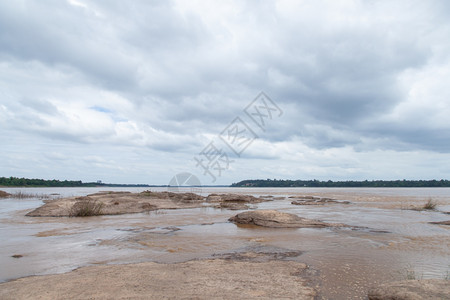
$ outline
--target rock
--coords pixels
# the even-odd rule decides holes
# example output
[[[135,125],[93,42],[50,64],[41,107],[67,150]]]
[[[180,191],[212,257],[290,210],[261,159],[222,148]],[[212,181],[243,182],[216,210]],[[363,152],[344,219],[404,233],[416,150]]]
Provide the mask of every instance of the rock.
[[[11,195],[8,193],[0,190],[0,198],[4,197],[8,197]]]
[[[249,209],[249,206],[243,203],[224,202],[221,202],[218,206],[219,208],[223,208],[233,210],[245,210]]]
[[[296,198],[305,199],[312,200],[316,198],[315,196],[291,196],[288,198]]]
[[[210,194],[206,199],[207,202],[214,203],[220,203],[214,207],[220,208],[224,208],[232,210],[245,210],[250,207],[245,204],[257,203],[265,201],[271,201],[273,198],[257,198],[253,196],[249,195],[231,194]]]
[[[438,279],[429,279],[427,280],[408,280],[395,282],[391,283],[383,284],[375,288],[370,289],[368,295],[369,300],[404,300],[427,299],[450,299],[450,284],[448,280]]]
[[[207,202],[231,202],[252,203],[257,203],[265,201],[265,199],[261,198],[257,198],[253,196],[249,195],[231,194],[223,194],[217,195],[219,194],[210,194],[206,199]]]
[[[302,277],[303,273],[307,271],[307,265],[296,261],[286,261],[272,260],[264,262],[239,261],[220,259],[211,260],[195,260],[182,263],[166,264],[160,264],[152,262],[128,265],[107,265],[83,267],[68,273],[53,275],[32,276],[11,281],[0,284],[0,299],[305,299],[312,300],[317,298],[317,291],[312,287],[308,286],[308,279]]]
[[[450,225],[450,220],[446,220],[448,221],[433,222],[429,222],[430,224],[445,225]]]
[[[213,254],[213,258],[218,258],[226,260],[241,261],[264,262],[272,260],[283,260],[299,256],[303,254],[303,252],[298,250],[294,250],[288,249],[272,246],[250,246],[231,252]]]
[[[350,204],[350,202],[348,201],[339,201],[334,199],[328,198],[313,197],[310,197],[306,198],[300,198],[291,202],[291,204],[296,205],[316,205],[335,204]]]
[[[291,204],[296,205],[323,205],[326,203],[324,202],[320,202],[313,200],[295,200],[291,202]]]
[[[249,224],[266,227],[281,228],[292,228],[311,227],[315,228],[334,227],[341,227],[346,225],[340,224],[333,224],[327,223],[317,220],[302,218],[294,214],[287,213],[281,212],[274,210],[257,210],[253,211],[249,211],[238,214],[228,220],[237,224]]]
[[[93,194],[83,197],[73,197],[46,201],[44,205],[28,213],[26,216],[39,217],[60,217],[73,215],[73,209],[85,202],[89,202],[102,205],[97,215],[116,215],[121,214],[146,212],[154,210],[164,209],[197,208],[203,206],[204,197],[193,193],[182,193],[156,192],[146,191],[141,193],[119,192],[111,192],[107,191]]]
[[[186,203],[192,203],[203,202],[205,198],[203,196],[193,193],[185,193],[163,192],[159,192],[145,191],[140,193],[141,196],[146,197],[163,199],[166,198],[170,198],[171,200],[178,201]]]

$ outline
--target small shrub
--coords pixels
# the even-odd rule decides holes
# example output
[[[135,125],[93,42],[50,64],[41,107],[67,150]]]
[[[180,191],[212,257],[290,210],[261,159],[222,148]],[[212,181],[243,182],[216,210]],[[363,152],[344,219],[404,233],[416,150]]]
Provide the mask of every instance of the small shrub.
[[[427,201],[428,202],[424,204],[423,209],[428,210],[434,210],[436,208],[437,204],[438,203],[434,202],[431,198]]]
[[[8,193],[0,190],[0,197],[9,197],[11,194]]]
[[[21,191],[19,191],[14,193],[9,197],[14,198],[24,199],[27,198],[35,198],[39,197],[39,195],[30,193],[26,193]]]
[[[416,274],[414,270],[406,270],[406,274],[405,275],[407,276],[405,276],[407,280],[415,280],[416,278]]]
[[[103,205],[104,204],[96,200],[94,200],[88,197],[83,197],[74,204],[70,210],[69,215],[71,217],[78,217],[97,216],[102,214]]]
[[[417,273],[415,270],[411,269],[406,269],[405,275],[405,279],[408,280],[422,280],[423,278],[423,274]]]
[[[49,199],[53,199],[50,195],[44,194],[30,193],[19,191],[16,192],[12,194],[8,194],[8,197],[13,198],[19,199],[38,198],[42,200]]]

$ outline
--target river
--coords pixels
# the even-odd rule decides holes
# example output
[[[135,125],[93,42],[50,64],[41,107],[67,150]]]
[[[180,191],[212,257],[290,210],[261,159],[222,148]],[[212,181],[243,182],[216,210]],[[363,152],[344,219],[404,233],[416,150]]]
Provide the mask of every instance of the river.
[[[379,283],[410,278],[448,278],[450,270],[450,235],[449,226],[429,224],[430,221],[442,221],[450,219],[449,215],[442,212],[450,212],[450,189],[446,188],[203,188],[200,193],[239,193],[257,196],[270,195],[277,197],[287,197],[295,195],[316,195],[351,201],[349,205],[338,204],[319,206],[294,206],[289,198],[256,204],[253,208],[264,209],[274,209],[328,222],[345,223],[356,228],[307,229],[280,229],[240,227],[228,222],[228,218],[239,212],[208,207],[192,209],[166,210],[135,214],[81,218],[51,218],[25,217],[26,213],[44,204],[38,195],[49,195],[53,197],[81,196],[103,190],[139,192],[149,188],[2,188],[5,192],[14,193],[19,191],[36,194],[36,197],[24,199],[10,198],[0,199],[0,282],[26,276],[61,273],[83,266],[101,264],[117,264],[149,261],[172,263],[213,256],[220,254],[264,247],[302,251],[301,256],[290,258],[307,263],[310,267],[311,284],[319,286],[321,299],[365,298],[368,287]],[[438,203],[438,211],[411,211],[410,206],[420,206],[430,198]],[[161,191],[165,188],[150,188],[154,191]],[[23,255],[14,259],[13,255]]]

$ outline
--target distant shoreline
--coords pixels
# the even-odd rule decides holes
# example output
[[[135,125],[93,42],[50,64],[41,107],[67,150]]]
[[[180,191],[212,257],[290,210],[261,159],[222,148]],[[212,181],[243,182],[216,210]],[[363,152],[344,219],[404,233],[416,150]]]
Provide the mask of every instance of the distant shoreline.
[[[268,179],[264,180],[260,179],[254,180],[244,180],[233,184],[229,187],[260,187],[258,188],[267,187],[283,187],[290,188],[294,187],[317,188],[389,188],[387,187],[396,188],[422,188],[445,187],[450,187],[450,181],[442,179],[440,180],[374,180],[370,181],[366,180],[362,181],[335,181],[327,180],[329,181],[309,180],[284,180]]]
[[[259,188],[343,188],[437,188],[450,187],[450,181],[446,179],[434,180],[388,180],[340,181],[298,180],[253,179],[241,181],[230,185],[212,185],[186,186],[195,188],[210,187]],[[11,177],[0,177],[0,188],[7,188],[15,187],[19,188],[60,187],[91,187],[95,188],[104,187],[119,187],[128,188],[132,187],[149,188],[176,188],[179,186],[140,184],[120,184],[96,182],[87,182],[68,180],[55,180],[34,179]],[[185,186],[180,186],[181,188],[185,188]]]

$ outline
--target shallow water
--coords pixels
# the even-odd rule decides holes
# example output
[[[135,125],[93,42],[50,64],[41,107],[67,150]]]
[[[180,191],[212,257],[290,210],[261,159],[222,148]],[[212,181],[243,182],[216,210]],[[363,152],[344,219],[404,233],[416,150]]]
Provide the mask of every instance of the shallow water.
[[[450,189],[441,188],[429,189],[374,189],[248,188],[204,188],[202,194],[227,192],[284,197],[295,195],[317,195],[352,201],[350,205],[334,204],[322,206],[293,206],[290,199],[276,200],[255,205],[258,209],[275,209],[296,214],[303,217],[319,219],[328,222],[345,223],[356,228],[310,229],[277,229],[237,226],[226,220],[239,212],[208,207],[195,209],[167,210],[148,213],[82,218],[36,218],[23,216],[29,211],[43,204],[39,198],[25,199],[0,199],[0,281],[31,275],[61,273],[86,265],[152,261],[170,263],[215,256],[220,254],[259,248],[289,249],[302,252],[301,256],[289,258],[310,264],[311,284],[320,286],[321,298],[328,299],[365,298],[369,286],[382,282],[412,278],[446,278],[450,269],[450,232],[448,226],[431,225],[427,222],[448,220],[450,216],[436,211],[415,211],[406,209],[412,205],[421,206],[430,196],[439,203],[438,210],[450,211]],[[10,193],[20,190],[40,194],[58,194],[51,197],[85,195],[106,189],[91,188],[11,189],[3,188]],[[137,192],[145,188],[106,188],[110,190],[126,190]],[[13,254],[21,254],[22,258],[12,258]]]

